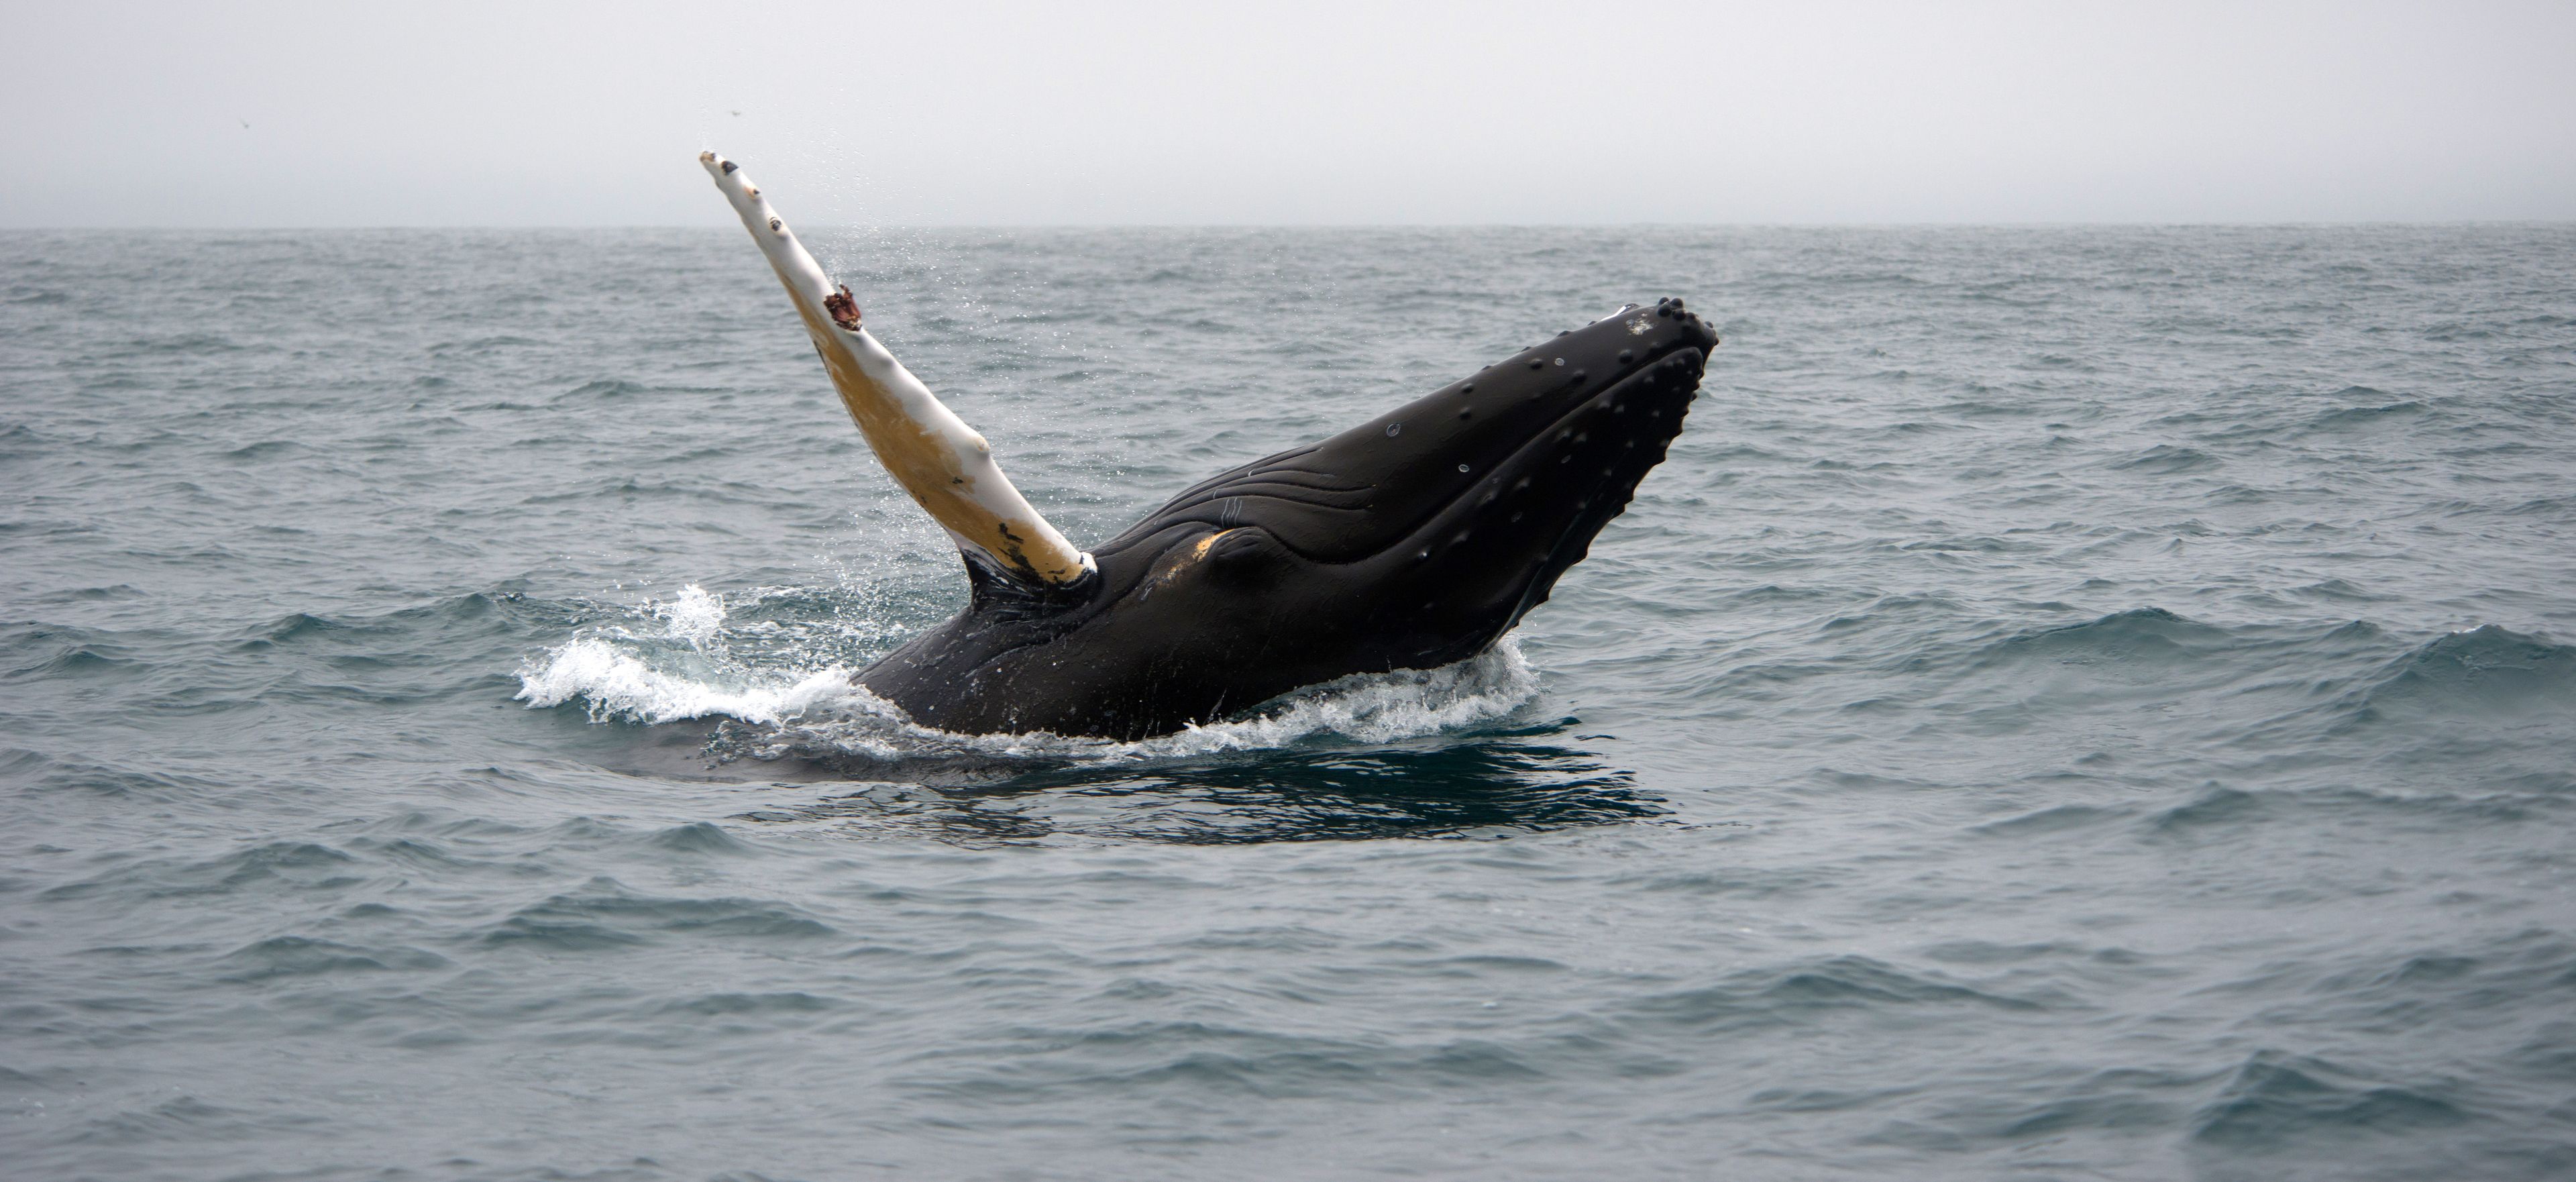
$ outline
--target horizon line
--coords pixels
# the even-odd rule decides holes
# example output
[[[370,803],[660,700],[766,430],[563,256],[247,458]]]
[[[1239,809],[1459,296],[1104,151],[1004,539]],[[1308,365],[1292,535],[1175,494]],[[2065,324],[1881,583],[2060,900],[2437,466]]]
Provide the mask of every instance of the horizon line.
[[[2356,228],[2521,227],[2576,226],[2576,217],[2535,218],[2183,220],[1973,220],[1870,221],[1397,222],[914,222],[806,223],[816,230],[972,230],[995,231],[1206,230],[1597,230],[1644,229],[2085,229]],[[581,223],[397,222],[393,223],[128,224],[0,225],[0,233],[101,232],[364,232],[402,230],[502,230],[531,231],[722,230],[736,228],[727,223]]]

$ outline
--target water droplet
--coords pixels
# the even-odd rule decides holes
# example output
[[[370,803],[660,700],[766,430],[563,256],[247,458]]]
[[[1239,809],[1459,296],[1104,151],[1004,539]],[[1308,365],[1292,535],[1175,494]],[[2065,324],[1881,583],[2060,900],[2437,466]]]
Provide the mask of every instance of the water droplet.
[[[1561,367],[1566,364],[1565,358],[1561,357],[1554,358],[1554,365]]]
[[[1385,435],[1392,437],[1399,435],[1403,425],[1400,423],[1390,423],[1385,430]]]
[[[1461,474],[1470,472],[1470,465],[1462,463],[1457,466],[1457,469]]]

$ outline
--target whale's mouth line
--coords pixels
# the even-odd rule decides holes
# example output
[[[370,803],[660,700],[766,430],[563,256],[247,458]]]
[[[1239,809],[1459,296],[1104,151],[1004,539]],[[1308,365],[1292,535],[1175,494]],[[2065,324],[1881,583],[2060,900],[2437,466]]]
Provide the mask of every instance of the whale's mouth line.
[[[1479,496],[1500,496],[1514,474],[1526,472],[1528,480],[1564,481],[1564,492],[1578,507],[1543,547],[1525,548],[1518,578],[1520,605],[1509,617],[1515,623],[1530,606],[1529,598],[1545,570],[1563,565],[1568,548],[1587,544],[1597,529],[1601,503],[1623,484],[1632,488],[1655,465],[1626,461],[1569,478],[1546,472],[1545,457],[1576,431],[1577,421],[1621,400],[1633,404],[1620,429],[1631,446],[1670,445],[1695,394],[1693,382],[1671,361],[1688,347],[1678,346],[1641,360],[1633,369],[1532,431],[1481,480],[1468,484],[1395,534],[1386,546],[1349,557],[1319,557],[1270,529],[1261,530],[1273,545],[1320,570],[1351,570],[1386,561],[1389,555],[1422,546],[1426,536],[1444,533],[1446,517]],[[1098,586],[1103,606],[1171,582],[1173,557],[1186,554],[1203,556],[1226,534],[1262,524],[1256,520],[1240,520],[1225,508],[1236,496],[1205,499],[1206,516],[1161,521],[1158,533],[1195,525],[1169,536],[1133,583]],[[1330,479],[1330,473],[1277,463],[1254,471],[1271,478],[1259,499],[1286,501],[1307,509],[1364,510],[1309,501],[1293,494],[1320,490],[1290,486],[1278,476],[1288,472]],[[1052,637],[1034,636],[991,653],[988,664],[1047,643]],[[1422,460],[1432,468],[1456,461],[1452,455]],[[1662,388],[1642,380],[1655,373]]]
[[[1685,342],[1674,342],[1628,364],[1619,375],[1534,428],[1507,452],[1476,455],[1453,451],[1427,455],[1391,476],[1392,484],[1415,479],[1438,480],[1463,458],[1478,460],[1486,474],[1461,486],[1400,525],[1385,527],[1386,544],[1359,553],[1323,553],[1270,530],[1281,549],[1319,568],[1352,568],[1383,559],[1388,553],[1418,546],[1425,531],[1439,531],[1441,521],[1463,503],[1482,496],[1490,500],[1510,493],[1509,475],[1520,474],[1528,481],[1552,484],[1559,480],[1535,458],[1587,428],[1576,421],[1606,406],[1629,402],[1632,410],[1619,427],[1633,446],[1645,446],[1659,435],[1666,442],[1678,434],[1699,370],[1675,364],[1675,358],[1700,351]],[[1363,529],[1369,513],[1369,494],[1381,485],[1349,483],[1329,469],[1300,465],[1322,445],[1313,445],[1274,456],[1255,467],[1203,481],[1178,494],[1164,510],[1100,547],[1104,552],[1182,524],[1201,524],[1208,534],[1263,524],[1258,507],[1247,510],[1245,502],[1274,502],[1303,512],[1334,514]],[[1587,503],[1620,478],[1614,473],[1583,480],[1566,480]],[[1204,535],[1191,532],[1157,548],[1159,553]]]
[[[1280,548],[1319,568],[1352,568],[1382,559],[1388,552],[1414,545],[1426,530],[1437,531],[1441,517],[1488,490],[1487,482],[1477,482],[1431,508],[1422,518],[1409,524],[1386,547],[1349,557],[1321,557],[1273,535]],[[1532,435],[1492,469],[1497,473],[1515,472],[1553,442],[1551,436],[1568,429],[1568,425],[1622,390],[1616,386],[1572,407]],[[1185,534],[1162,548],[1162,553],[1195,545],[1204,546],[1216,537],[1259,522],[1237,522],[1223,512],[1192,523],[1204,527],[1205,533]],[[1318,502],[1266,490],[1262,498],[1289,502],[1307,509],[1358,513],[1362,510]],[[1588,503],[1621,478],[1616,472],[1592,475],[1582,486],[1582,499]],[[1655,435],[1652,429],[1633,431],[1631,438],[1641,443]],[[1423,460],[1423,466],[1436,469],[1450,460]],[[1563,548],[1562,538],[1548,553],[1552,556]],[[1232,497],[1209,502],[1221,506]],[[1568,526],[1568,534],[1579,525],[1579,521]],[[1678,433],[1678,424],[1665,437]]]

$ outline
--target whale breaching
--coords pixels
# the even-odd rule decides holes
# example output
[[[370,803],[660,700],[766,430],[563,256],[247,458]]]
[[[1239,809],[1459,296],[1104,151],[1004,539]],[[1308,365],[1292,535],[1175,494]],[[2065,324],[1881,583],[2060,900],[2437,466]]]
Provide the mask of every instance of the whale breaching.
[[[1549,594],[1678,436],[1718,334],[1677,298],[1623,308],[1351,429],[1208,478],[1089,553],[1076,548],[1022,497],[996,464],[991,449],[867,331],[857,298],[830,279],[737,165],[708,151],[699,156],[775,270],[850,414],[890,474],[957,542],[971,587],[967,607],[856,674],[856,681],[925,725],[960,733],[1031,732],[1137,739],[1217,720],[1288,691],[1350,674],[1439,667],[1483,652]]]

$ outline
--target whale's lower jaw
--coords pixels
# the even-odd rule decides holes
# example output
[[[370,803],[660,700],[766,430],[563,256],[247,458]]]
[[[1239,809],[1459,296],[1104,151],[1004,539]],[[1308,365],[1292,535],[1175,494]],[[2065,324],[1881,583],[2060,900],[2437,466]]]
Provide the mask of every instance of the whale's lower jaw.
[[[1273,456],[1199,484],[1097,551],[1098,574],[1070,591],[1034,593],[985,577],[967,609],[862,671],[857,680],[925,725],[960,733],[1051,733],[1135,740],[1221,719],[1293,690],[1352,674],[1431,668],[1473,657],[1507,633],[1583,556],[1677,437],[1716,335],[1676,303],[1595,322],[1325,442]]]

